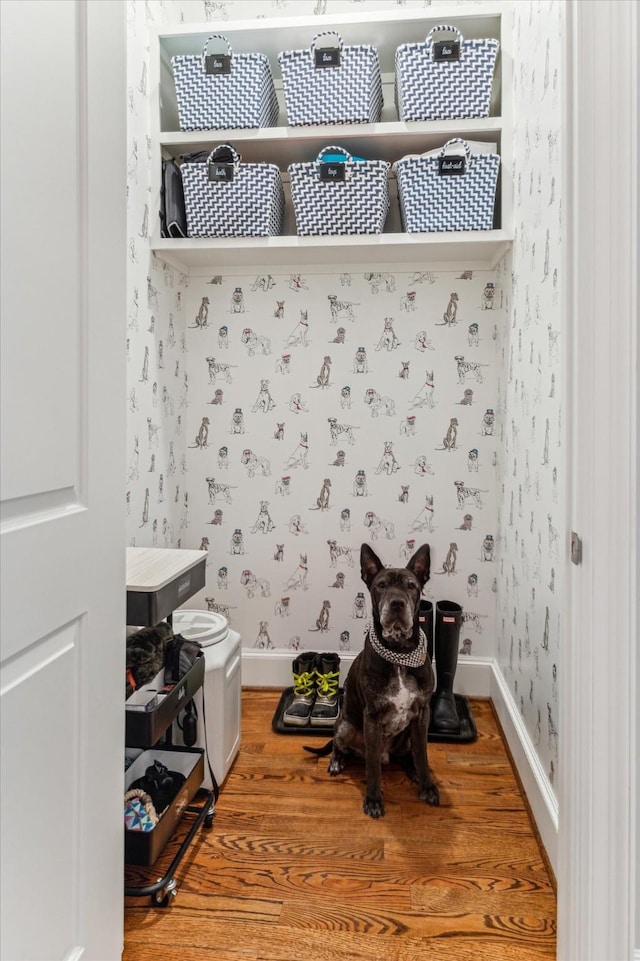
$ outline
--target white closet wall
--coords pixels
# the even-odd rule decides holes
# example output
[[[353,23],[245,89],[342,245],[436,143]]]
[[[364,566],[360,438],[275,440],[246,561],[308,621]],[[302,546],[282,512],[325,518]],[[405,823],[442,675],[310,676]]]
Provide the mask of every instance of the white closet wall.
[[[502,286],[509,289],[509,321],[500,331],[500,472],[501,476],[496,656],[502,676],[540,764],[539,778],[547,781],[550,807],[556,808],[555,789],[558,761],[558,670],[563,608],[565,545],[566,450],[563,410],[565,357],[561,293],[563,283],[561,123],[562,99],[562,55],[565,26],[563,3],[548,1],[514,5],[514,241],[512,251],[502,264]]]
[[[149,129],[149,28],[156,16],[171,17],[174,23],[181,19],[178,3],[155,4],[130,1],[127,6],[128,134],[127,196],[128,200],[128,292],[127,345],[128,399],[126,501],[128,546],[189,547],[185,533],[188,520],[188,493],[184,426],[186,418],[189,376],[186,360],[185,324],[182,303],[186,288],[186,277],[152,256],[150,244],[158,212],[150,207],[150,182],[151,148]]]

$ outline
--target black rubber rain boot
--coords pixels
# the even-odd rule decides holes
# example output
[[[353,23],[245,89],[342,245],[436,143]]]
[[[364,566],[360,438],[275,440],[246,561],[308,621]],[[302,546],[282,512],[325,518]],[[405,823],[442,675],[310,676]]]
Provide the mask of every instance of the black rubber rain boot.
[[[431,701],[431,728],[434,733],[455,735],[460,733],[461,726],[453,691],[453,684],[457,665],[459,641],[462,619],[462,608],[459,604],[449,601],[436,602],[434,642],[437,685]]]
[[[293,689],[293,699],[283,713],[283,723],[288,726],[304,726],[308,725],[315,699],[315,670],[316,652],[303,652],[294,659],[292,666],[294,684]]]
[[[339,677],[340,659],[338,653],[322,653],[317,655],[315,663],[315,673],[316,695],[315,703],[311,711],[310,724],[314,726],[332,726],[338,717],[339,709]]]
[[[427,642],[427,649],[430,661],[433,663],[434,651],[433,628],[433,605],[431,601],[421,600],[419,607],[419,613],[418,618],[420,627],[424,632]]]

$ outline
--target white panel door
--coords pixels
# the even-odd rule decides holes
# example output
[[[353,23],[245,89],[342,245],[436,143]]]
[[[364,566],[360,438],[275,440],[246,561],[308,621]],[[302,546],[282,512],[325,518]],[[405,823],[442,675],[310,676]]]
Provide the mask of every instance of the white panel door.
[[[1,71],[1,418],[0,637],[1,839],[1,953],[3,961],[116,960],[122,952],[125,545],[123,486],[125,457],[126,147],[125,10],[120,0],[87,3],[82,0],[4,0],[0,5]]]

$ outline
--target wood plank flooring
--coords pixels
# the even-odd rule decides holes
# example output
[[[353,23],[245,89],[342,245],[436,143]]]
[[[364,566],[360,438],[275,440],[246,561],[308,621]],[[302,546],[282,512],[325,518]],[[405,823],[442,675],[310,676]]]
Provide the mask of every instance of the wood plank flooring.
[[[270,724],[281,692],[265,689],[245,689],[242,698],[243,715],[241,751],[223,787],[212,830],[200,832],[177,874],[178,894],[168,909],[153,908],[148,898],[126,899],[124,961],[410,961],[539,961],[556,958],[556,911],[553,881],[535,835],[490,702],[473,698],[470,703],[479,737],[472,745],[429,744],[430,763],[440,789],[441,807],[432,808],[419,801],[414,787],[394,765],[383,769],[386,816],[376,821],[363,815],[364,766],[356,761],[337,779],[326,774],[327,758],[317,759],[303,751],[302,744],[322,745],[322,738],[274,734]],[[128,871],[129,884],[148,884],[163,876],[177,846],[172,842],[151,872]]]

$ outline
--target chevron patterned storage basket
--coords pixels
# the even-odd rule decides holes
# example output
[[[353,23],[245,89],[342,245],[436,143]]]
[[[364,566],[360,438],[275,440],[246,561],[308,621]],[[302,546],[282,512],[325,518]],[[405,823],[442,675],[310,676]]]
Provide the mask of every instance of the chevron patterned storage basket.
[[[309,48],[282,52],[278,57],[282,75],[288,125],[301,125],[379,122],[382,106],[382,90],[377,49],[370,45],[344,45],[341,37],[332,31],[317,34]],[[338,65],[318,66],[328,54],[327,48],[318,46],[318,41],[327,36],[336,36],[338,44],[330,49],[339,60]]]
[[[233,168],[233,179],[218,182],[209,180],[209,165],[217,165],[216,157],[221,148],[216,148],[205,163],[189,162],[182,165],[182,170],[188,237],[212,237],[273,236],[281,234],[284,208],[284,194],[279,168],[275,165],[264,163],[248,164],[240,163],[237,153],[230,147],[235,162],[218,165]]]
[[[493,228],[494,209],[500,158],[497,154],[471,153],[466,141],[456,138],[447,142],[436,156],[405,157],[395,164],[403,230],[410,232],[489,230]],[[447,173],[451,166],[462,171],[458,174]],[[441,163],[446,166],[441,174]]]
[[[395,60],[396,72],[396,103],[400,121],[416,121],[483,118],[489,115],[492,82],[499,43],[497,39],[483,39],[465,40],[455,26],[440,25],[432,28],[424,43],[408,43],[397,48]],[[456,40],[434,43],[433,35],[441,32],[454,33]],[[460,59],[437,59],[456,54],[456,44]]]
[[[321,151],[315,162],[292,164],[287,168],[290,176],[292,201],[296,217],[296,229],[299,236],[370,234],[382,233],[389,208],[388,175],[390,165],[384,161],[354,161],[350,154],[340,147],[328,146]],[[322,166],[331,167],[343,167],[344,179],[336,182],[321,179]],[[323,165],[323,156],[328,153],[343,155],[345,163]]]
[[[255,53],[233,55],[230,45],[225,37],[216,34],[209,37],[200,56],[179,55],[172,57],[180,129],[184,131],[195,130],[271,127],[277,124],[279,109],[270,65],[266,55]],[[211,40],[219,40],[227,46],[223,55],[207,55]],[[207,73],[207,62],[213,70],[221,69],[226,72]]]

